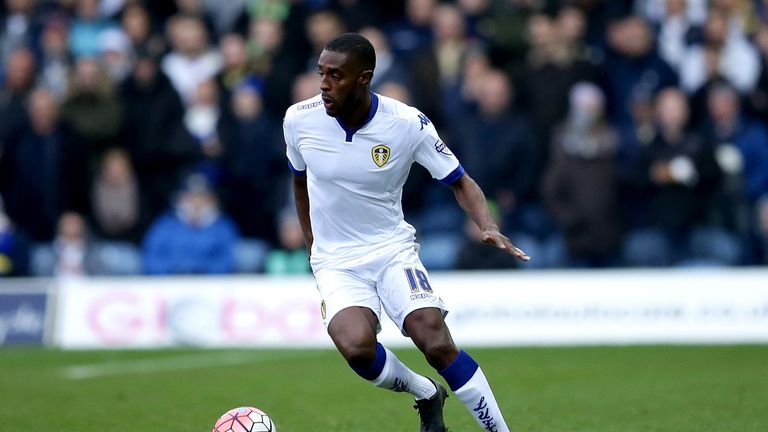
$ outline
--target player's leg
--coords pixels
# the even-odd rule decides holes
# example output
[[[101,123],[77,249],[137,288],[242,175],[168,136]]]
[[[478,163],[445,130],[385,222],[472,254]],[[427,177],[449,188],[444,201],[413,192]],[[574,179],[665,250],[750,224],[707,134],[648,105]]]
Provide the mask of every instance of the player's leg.
[[[323,301],[321,309],[327,329],[338,350],[356,373],[380,387],[399,392],[408,392],[419,398],[429,397],[435,393],[435,387],[429,380],[414,373],[399,361],[396,355],[377,342],[376,335],[379,329],[379,319],[381,304],[376,288],[376,284],[351,271],[337,270],[323,270],[315,273],[316,282]]]
[[[337,348],[353,370],[363,378],[382,388],[397,392],[408,392],[418,399],[428,398],[436,393],[436,388],[430,380],[415,373],[402,363],[395,354],[376,341],[376,335],[379,323],[377,316],[371,309],[363,307],[349,307],[338,312],[332,319],[328,327],[328,332]]]
[[[429,364],[435,368],[444,378],[451,389],[467,408],[479,424],[487,431],[500,432],[505,432],[509,431],[498,404],[487,380],[482,370],[474,359],[464,351],[457,348],[453,341],[448,328],[444,321],[442,309],[434,308],[422,308],[410,312],[405,318],[403,326],[416,345],[424,354]]]

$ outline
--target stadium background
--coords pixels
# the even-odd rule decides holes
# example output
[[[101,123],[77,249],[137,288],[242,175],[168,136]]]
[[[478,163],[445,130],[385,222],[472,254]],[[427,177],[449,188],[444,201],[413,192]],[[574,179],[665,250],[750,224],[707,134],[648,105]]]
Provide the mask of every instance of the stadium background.
[[[406,218],[417,227],[423,260],[451,307],[450,324],[458,341],[480,359],[510,418],[523,431],[766,430],[768,314],[768,222],[768,1],[718,0],[550,0],[369,1],[363,0],[4,0],[0,22],[0,363],[0,422],[9,430],[39,428],[42,417],[54,431],[206,430],[218,415],[235,405],[254,404],[268,411],[286,430],[407,430],[414,426],[401,397],[377,393],[347,371],[319,325],[317,300],[290,195],[280,121],[287,106],[317,93],[316,57],[326,42],[342,31],[361,31],[375,44],[378,57],[373,89],[421,108],[486,192],[503,230],[534,259],[524,265],[481,245],[450,194],[415,166],[403,195]],[[408,343],[387,322],[381,337],[417,370],[430,374]],[[447,415],[454,430],[472,430],[460,407],[449,399]]]

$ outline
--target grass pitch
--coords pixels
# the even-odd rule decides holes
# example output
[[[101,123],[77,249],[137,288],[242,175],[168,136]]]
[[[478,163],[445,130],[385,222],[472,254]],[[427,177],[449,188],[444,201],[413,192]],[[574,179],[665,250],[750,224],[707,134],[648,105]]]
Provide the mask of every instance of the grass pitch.
[[[196,350],[67,352],[31,349],[1,349],[0,354],[0,431],[110,432],[207,432],[222,413],[235,406],[252,405],[267,411],[277,423],[279,432],[393,432],[418,430],[418,417],[408,396],[382,391],[354,376],[336,352],[321,350]],[[608,347],[469,349],[489,378],[509,423],[519,432],[639,432],[768,431],[768,346],[667,347]],[[458,400],[452,396],[446,403],[446,424],[455,432],[479,430]],[[398,356],[415,370],[435,376],[416,350],[397,350]]]

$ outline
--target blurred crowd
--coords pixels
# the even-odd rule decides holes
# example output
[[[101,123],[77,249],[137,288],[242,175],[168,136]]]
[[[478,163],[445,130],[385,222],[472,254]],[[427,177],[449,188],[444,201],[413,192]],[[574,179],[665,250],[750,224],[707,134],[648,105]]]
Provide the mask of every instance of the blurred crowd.
[[[533,258],[525,268],[758,265],[768,263],[768,0],[212,0],[3,0],[0,21],[0,276],[54,276],[155,274],[302,273],[310,271],[291,197],[280,121],[288,105],[319,93],[315,60],[326,43],[345,30],[363,33],[378,52],[373,90],[415,106],[431,118],[443,138],[487,194],[500,227]],[[468,222],[447,188],[432,180],[422,167],[414,167],[403,195],[406,217],[417,227],[423,260],[430,269],[516,268],[515,260],[480,244],[478,229]]]

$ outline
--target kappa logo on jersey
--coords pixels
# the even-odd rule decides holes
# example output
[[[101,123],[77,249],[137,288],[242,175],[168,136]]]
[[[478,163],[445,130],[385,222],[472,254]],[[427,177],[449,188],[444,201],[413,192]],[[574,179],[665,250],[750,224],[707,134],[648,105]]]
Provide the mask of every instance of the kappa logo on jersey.
[[[419,113],[418,117],[421,125],[420,130],[423,130],[426,125],[430,124],[430,121],[427,116],[422,113]]]
[[[390,157],[390,148],[385,145],[377,145],[372,148],[372,157],[374,162],[378,167],[382,167],[386,164]]]
[[[321,315],[323,320],[326,319],[326,313],[327,315],[326,306],[325,300],[322,300],[321,303]]]

